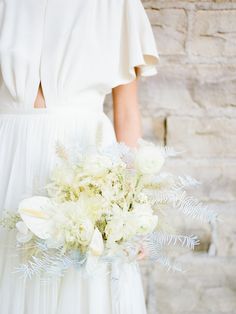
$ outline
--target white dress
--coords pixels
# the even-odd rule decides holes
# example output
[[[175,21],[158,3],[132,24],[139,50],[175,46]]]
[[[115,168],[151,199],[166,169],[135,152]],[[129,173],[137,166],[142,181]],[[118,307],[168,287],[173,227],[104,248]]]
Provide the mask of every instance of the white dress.
[[[35,193],[35,189],[44,185],[55,162],[55,140],[64,141],[68,144],[75,143],[81,146],[93,145],[98,127],[103,127],[103,145],[107,145],[116,140],[112,124],[103,111],[104,98],[115,86],[131,82],[135,77],[134,66],[139,67],[142,76],[156,75],[156,64],[159,58],[150,23],[140,0],[0,0],[0,210],[16,211],[20,200]],[[119,269],[119,280],[114,283],[104,264],[104,269],[93,277],[85,277],[82,270],[71,269],[61,279],[45,284],[37,278],[24,281],[12,272],[19,262],[14,247],[14,233],[0,229],[0,314],[145,314],[146,310],[139,268],[135,263],[122,265]],[[33,104],[41,81],[47,109],[34,109]]]

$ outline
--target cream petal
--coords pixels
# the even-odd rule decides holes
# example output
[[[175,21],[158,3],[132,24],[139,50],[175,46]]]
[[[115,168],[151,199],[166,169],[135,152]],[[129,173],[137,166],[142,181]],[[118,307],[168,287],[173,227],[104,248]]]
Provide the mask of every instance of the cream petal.
[[[52,205],[51,201],[49,198],[40,196],[35,196],[30,198],[22,200],[19,205],[18,210],[22,219],[26,225],[32,232],[34,234],[38,237],[42,239],[48,239],[52,230],[52,223],[48,216],[47,212],[50,208]]]
[[[103,253],[104,249],[104,244],[103,240],[102,235],[98,229],[96,228],[94,231],[91,242],[90,243],[89,248],[91,253],[96,256],[100,256]]]

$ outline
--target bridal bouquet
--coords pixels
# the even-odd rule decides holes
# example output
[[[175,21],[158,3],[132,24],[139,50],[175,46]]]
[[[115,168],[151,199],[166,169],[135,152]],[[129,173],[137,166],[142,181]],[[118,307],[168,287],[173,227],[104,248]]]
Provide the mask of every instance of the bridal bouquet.
[[[162,170],[166,159],[176,154],[173,149],[157,146],[151,143],[140,140],[137,149],[131,149],[123,144],[116,144],[106,149],[95,149],[84,151],[76,151],[72,153],[59,143],[56,150],[59,161],[50,175],[50,179],[46,187],[46,193],[22,200],[19,204],[17,214],[8,213],[1,219],[1,225],[9,229],[15,229],[17,246],[21,253],[23,260],[18,268],[27,278],[45,271],[48,274],[63,274],[70,266],[85,267],[90,271],[96,268],[99,262],[111,262],[115,260],[134,261],[145,258],[162,263],[169,268],[179,269],[165,254],[165,247],[178,245],[193,249],[199,242],[195,236],[169,234],[169,226],[172,220],[171,212],[185,215],[208,222],[216,219],[216,215],[193,197],[187,194],[186,187],[199,184],[194,178],[176,176]]]

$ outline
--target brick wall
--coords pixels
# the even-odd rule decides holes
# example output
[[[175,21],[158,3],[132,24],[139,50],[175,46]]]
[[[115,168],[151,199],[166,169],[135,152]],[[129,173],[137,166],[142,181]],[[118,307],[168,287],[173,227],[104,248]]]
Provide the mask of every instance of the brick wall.
[[[217,211],[224,221],[216,226],[203,226],[185,219],[178,223],[180,232],[196,233],[200,238],[202,244],[194,254],[183,253],[178,257],[187,271],[183,274],[170,274],[157,266],[153,269],[147,264],[142,265],[149,314],[206,314],[210,313],[219,314],[223,313],[236,314],[236,157],[236,1],[193,1],[172,1],[144,0],[143,2],[152,24],[161,58],[157,76],[140,80],[139,96],[143,119],[144,137],[153,141],[169,145],[183,152],[182,156],[168,162],[167,168],[178,173],[191,175],[202,182],[201,186],[193,193]],[[111,114],[111,99],[107,99],[107,112]]]

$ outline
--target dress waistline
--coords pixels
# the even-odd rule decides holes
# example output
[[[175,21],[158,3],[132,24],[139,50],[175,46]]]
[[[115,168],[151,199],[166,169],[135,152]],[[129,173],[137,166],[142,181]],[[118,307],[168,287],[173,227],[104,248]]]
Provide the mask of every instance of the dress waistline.
[[[35,107],[30,108],[21,106],[14,107],[16,106],[1,106],[0,104],[0,115],[3,114],[31,114],[35,115],[42,114],[48,114],[65,115],[70,114],[68,115],[75,114],[94,114],[103,113],[103,109],[102,106],[98,106],[98,104],[85,104],[84,106],[78,105],[80,106],[52,106],[44,108],[33,108]]]

